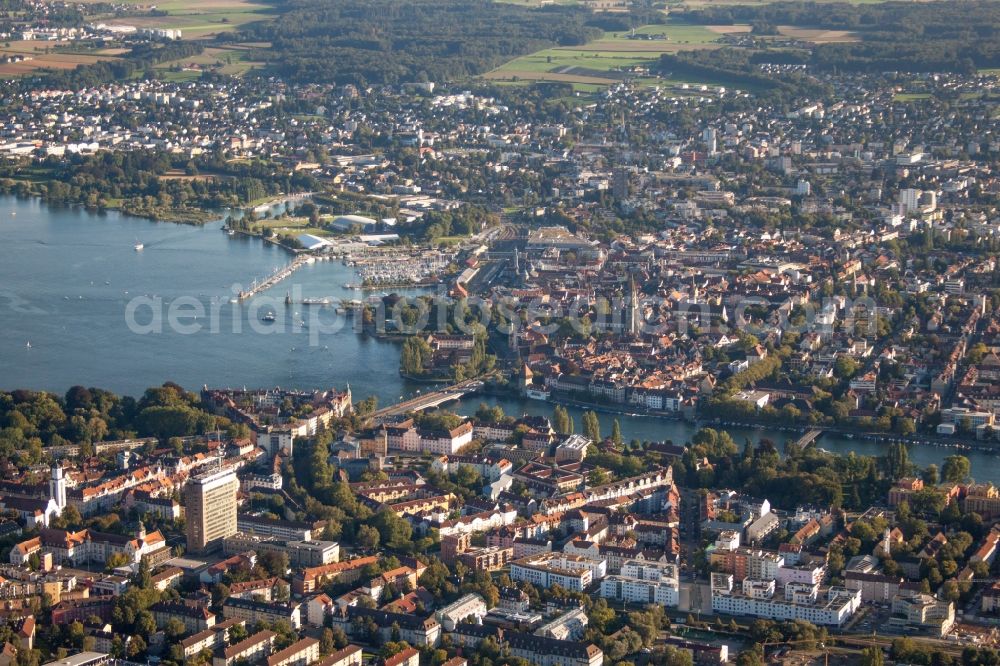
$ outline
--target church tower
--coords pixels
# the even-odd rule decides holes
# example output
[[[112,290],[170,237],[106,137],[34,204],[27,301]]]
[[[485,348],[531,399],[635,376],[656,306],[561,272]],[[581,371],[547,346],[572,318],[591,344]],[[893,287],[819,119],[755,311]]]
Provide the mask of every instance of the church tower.
[[[526,363],[522,363],[521,369],[519,373],[519,382],[522,393],[524,393],[533,386],[533,373]]]
[[[50,471],[50,483],[49,481],[50,496],[55,502],[60,513],[64,510],[67,505],[66,481],[61,462],[54,462]]]
[[[628,335],[636,338],[640,335],[642,327],[642,314],[636,285],[634,275],[630,275],[629,282],[629,300],[626,313],[627,318],[626,326]]]

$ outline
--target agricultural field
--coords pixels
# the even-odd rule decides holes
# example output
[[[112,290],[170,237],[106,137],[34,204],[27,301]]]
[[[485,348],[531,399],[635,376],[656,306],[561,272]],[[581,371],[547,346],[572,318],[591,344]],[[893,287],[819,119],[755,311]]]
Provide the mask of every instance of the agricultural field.
[[[252,0],[167,0],[163,2],[149,2],[145,0],[123,0],[137,9],[136,16],[106,17],[99,14],[89,17],[92,22],[103,22],[113,25],[129,25],[141,28],[181,29],[184,39],[207,39],[219,33],[232,30],[253,21],[270,19],[271,7]],[[0,43],[0,58],[8,58],[17,62],[0,62],[0,78],[11,78],[41,70],[63,70],[115,59],[129,52],[128,48],[112,47],[96,50],[78,42],[31,40],[27,41],[11,41]],[[178,81],[198,78],[204,68],[231,75],[238,76],[264,64],[250,60],[248,55],[254,44],[237,45],[220,48],[208,48],[204,54],[160,66],[166,79]],[[154,7],[158,10],[168,12],[164,17],[144,15]],[[81,0],[86,4],[94,4],[101,0]]]
[[[581,46],[551,48],[517,58],[484,75],[489,80],[514,82],[552,81],[584,86],[605,86],[613,84],[626,76],[624,69],[654,65],[662,54],[685,50],[718,48],[720,38],[725,34],[747,32],[750,26],[701,26],[673,23],[642,26],[633,32],[606,33],[602,38]]]
[[[147,0],[124,0],[129,4],[134,5],[139,9],[150,9],[154,6],[157,10],[167,12],[166,16],[145,16],[139,15],[113,19],[106,21],[113,25],[133,25],[140,28],[181,29],[184,39],[199,39],[208,38],[220,33],[233,30],[250,22],[269,19],[272,15],[270,7],[252,0],[167,0],[163,2],[151,2]],[[83,0],[92,3],[100,0]]]
[[[788,37],[802,41],[818,44],[854,42],[860,41],[858,35],[852,31],[836,30],[814,29],[792,26],[778,26],[778,32],[783,36]]]
[[[108,49],[98,52],[79,52],[72,50],[74,43],[61,41],[13,41],[0,43],[0,57],[19,57],[24,59],[18,62],[0,62],[0,78],[9,78],[27,74],[39,69],[71,69],[81,64],[90,64],[103,60],[112,60],[121,53],[116,49]]]
[[[239,77],[254,69],[263,67],[265,63],[252,60],[250,56],[250,49],[268,45],[254,44],[234,44],[221,47],[208,47],[201,54],[159,64],[155,68],[162,72],[164,79],[174,81],[194,80],[200,77],[203,71],[212,71],[227,75]]]

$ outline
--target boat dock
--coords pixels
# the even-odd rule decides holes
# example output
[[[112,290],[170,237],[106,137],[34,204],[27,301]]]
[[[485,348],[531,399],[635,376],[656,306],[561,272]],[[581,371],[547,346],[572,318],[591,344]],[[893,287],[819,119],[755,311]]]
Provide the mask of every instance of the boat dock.
[[[315,259],[305,255],[298,255],[291,263],[284,267],[276,270],[276,271],[259,283],[255,280],[251,283],[250,288],[239,293],[236,300],[243,301],[251,298],[273,287],[293,274],[297,269]]]

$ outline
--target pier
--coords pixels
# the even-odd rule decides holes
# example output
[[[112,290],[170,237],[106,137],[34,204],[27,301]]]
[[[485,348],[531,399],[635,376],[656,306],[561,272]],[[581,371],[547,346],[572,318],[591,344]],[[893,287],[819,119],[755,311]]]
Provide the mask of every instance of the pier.
[[[251,284],[250,288],[239,293],[235,300],[243,301],[251,298],[273,287],[290,276],[299,268],[309,262],[312,257],[304,255],[298,255],[291,263],[284,267],[276,270],[276,271],[259,283],[255,279]]]

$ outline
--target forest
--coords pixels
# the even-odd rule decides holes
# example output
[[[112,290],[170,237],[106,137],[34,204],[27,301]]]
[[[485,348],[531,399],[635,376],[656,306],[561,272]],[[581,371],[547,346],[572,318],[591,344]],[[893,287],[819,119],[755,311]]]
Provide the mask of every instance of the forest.
[[[250,25],[241,33],[230,36],[234,41],[269,42],[272,47],[255,52],[252,57],[270,62],[275,73],[290,81],[365,85],[446,80],[478,74],[520,55],[556,45],[577,45],[600,36],[603,19],[580,7],[554,5],[533,9],[487,0],[404,0],[396,3],[388,0],[275,0],[279,16],[275,21]]]
[[[813,49],[812,64],[825,71],[948,71],[971,74],[976,68],[996,67],[1000,61],[1000,4],[983,0],[960,0],[955,2],[906,3],[892,2],[864,4],[800,2],[779,2],[761,5],[740,5],[712,6],[687,13],[686,19],[699,24],[725,24],[748,23],[757,26],[789,25],[823,29],[856,31],[860,42],[820,44]]]

